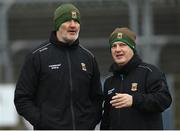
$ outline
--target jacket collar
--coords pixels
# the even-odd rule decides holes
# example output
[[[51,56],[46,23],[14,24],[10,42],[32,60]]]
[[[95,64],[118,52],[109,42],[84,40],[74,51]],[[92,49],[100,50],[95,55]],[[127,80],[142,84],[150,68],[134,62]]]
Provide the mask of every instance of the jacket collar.
[[[127,64],[122,67],[120,67],[115,63],[112,64],[109,69],[110,72],[113,72],[114,75],[119,74],[127,74],[137,67],[142,61],[138,55],[137,54],[136,52],[131,59]]]
[[[68,47],[72,48],[77,47],[79,44],[79,39],[77,39],[71,44],[66,43],[59,41],[58,40],[56,35],[56,31],[52,31],[50,35],[49,42],[57,46],[58,47],[66,47],[70,48]]]

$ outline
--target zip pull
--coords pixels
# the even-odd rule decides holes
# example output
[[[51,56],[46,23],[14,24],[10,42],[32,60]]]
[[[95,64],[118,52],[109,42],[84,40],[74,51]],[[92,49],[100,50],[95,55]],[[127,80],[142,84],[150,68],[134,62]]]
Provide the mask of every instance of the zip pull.
[[[123,74],[120,74],[121,78],[121,80],[125,79],[123,78]]]

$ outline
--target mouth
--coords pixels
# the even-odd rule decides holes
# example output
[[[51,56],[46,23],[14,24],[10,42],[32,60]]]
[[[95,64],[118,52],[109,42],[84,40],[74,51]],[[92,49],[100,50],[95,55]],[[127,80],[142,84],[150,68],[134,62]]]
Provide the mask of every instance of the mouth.
[[[124,55],[125,54],[117,54],[115,55],[117,59],[121,59]]]
[[[75,30],[68,30],[68,34],[69,33],[73,35],[77,33],[77,31]]]

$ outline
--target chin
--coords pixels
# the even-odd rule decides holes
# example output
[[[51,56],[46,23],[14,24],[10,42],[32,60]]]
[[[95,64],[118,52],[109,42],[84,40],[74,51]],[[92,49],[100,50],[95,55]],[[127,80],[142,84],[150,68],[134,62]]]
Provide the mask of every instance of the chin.
[[[117,64],[122,66],[123,65],[126,63],[122,61],[116,61]]]
[[[76,35],[69,35],[68,38],[71,39],[77,39],[78,37],[77,33]]]
[[[78,38],[76,37],[71,38],[73,37],[69,38],[69,41],[74,41]]]
[[[78,38],[74,37],[70,37],[66,40],[70,41],[74,41]]]

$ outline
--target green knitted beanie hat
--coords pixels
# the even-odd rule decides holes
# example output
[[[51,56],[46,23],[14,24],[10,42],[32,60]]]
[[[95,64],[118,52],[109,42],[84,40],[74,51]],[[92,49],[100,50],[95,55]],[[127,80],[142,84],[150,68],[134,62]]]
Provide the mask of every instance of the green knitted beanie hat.
[[[130,30],[130,29],[124,27],[122,28],[116,28],[111,34],[109,38],[109,40],[110,48],[111,48],[114,42],[118,42],[119,41],[124,43],[128,45],[133,51],[134,53],[136,49],[136,42],[135,44],[136,37],[135,33]]]
[[[54,16],[55,30],[57,31],[61,25],[63,23],[70,20],[74,20],[78,22],[79,24],[80,22],[80,13],[79,11],[74,5],[70,4],[64,4],[60,5],[56,10],[55,9]]]

